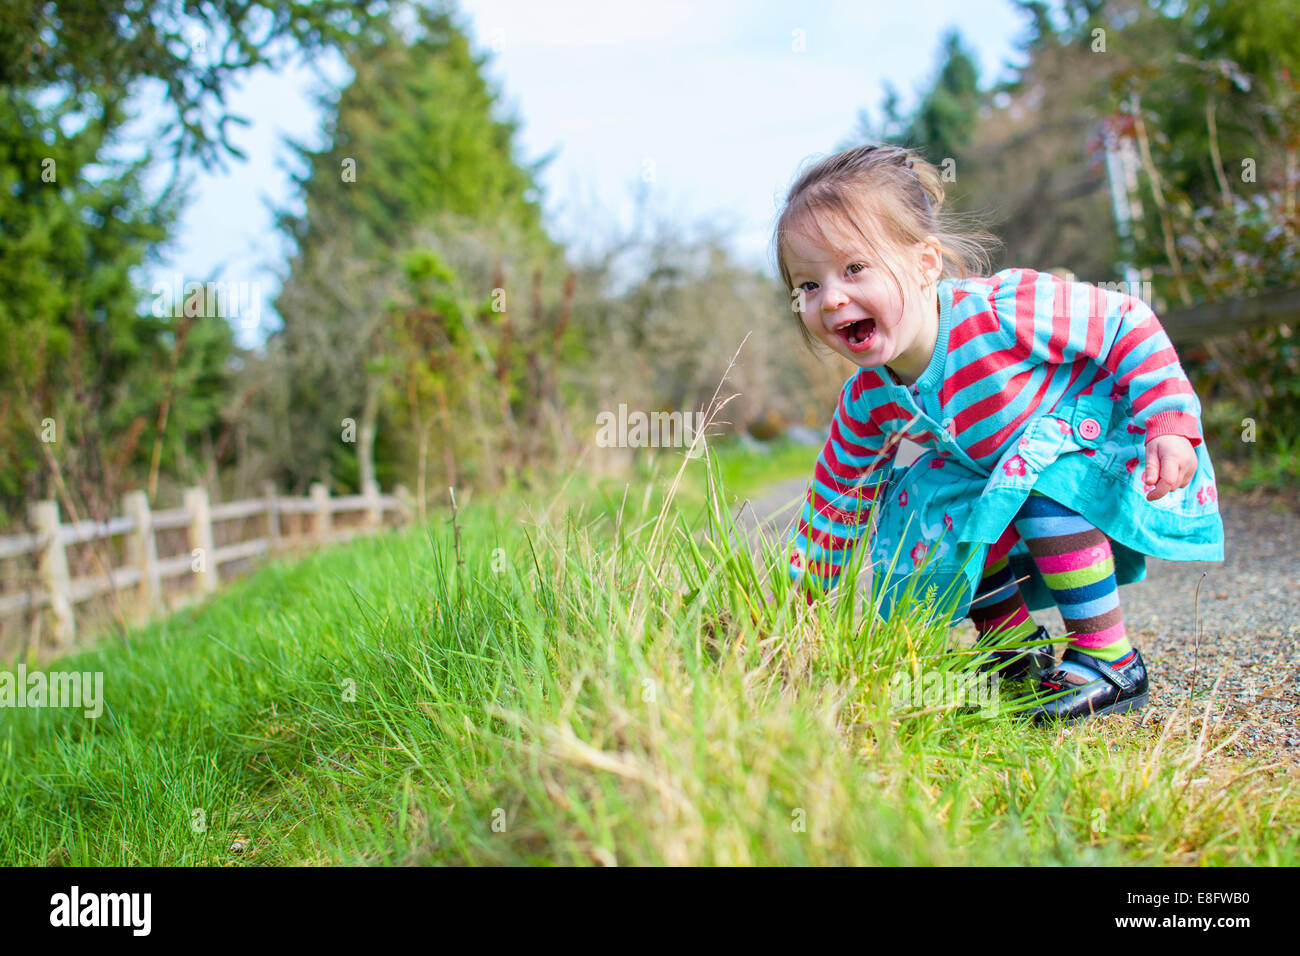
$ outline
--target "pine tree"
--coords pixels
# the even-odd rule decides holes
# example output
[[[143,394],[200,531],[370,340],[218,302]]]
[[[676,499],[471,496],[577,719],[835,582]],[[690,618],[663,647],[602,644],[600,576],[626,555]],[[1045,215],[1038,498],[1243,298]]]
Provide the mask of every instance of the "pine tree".
[[[294,437],[288,444],[267,435],[268,446],[284,449],[279,468],[287,484],[301,486],[328,470],[339,485],[357,488],[379,472],[374,459],[384,384],[400,365],[385,358],[392,325],[391,304],[411,290],[403,265],[407,253],[429,234],[441,237],[476,230],[535,259],[556,263],[563,255],[544,234],[533,176],[545,160],[526,168],[514,156],[515,121],[494,118],[495,98],[481,75],[484,59],[473,56],[467,38],[445,7],[415,9],[416,27],[407,33],[390,24],[352,57],[353,79],[338,97],[322,149],[296,148],[305,169],[298,177],[306,207],[299,213],[282,212],[280,222],[298,246],[276,306],[284,324],[270,345],[287,365],[286,382],[270,426]],[[481,263],[477,274],[460,278],[476,299],[487,299],[492,289]],[[358,423],[355,446],[339,440],[341,423],[348,418]]]
[[[224,106],[225,92],[243,70],[363,34],[378,3],[218,0],[198,6],[161,0],[62,0],[58,3],[0,4],[0,289],[0,525],[22,520],[25,502],[57,493],[64,507],[82,517],[107,515],[124,486],[156,481],[159,470],[183,481],[200,477],[192,453],[220,429],[234,336],[223,318],[155,315],[139,282],[141,268],[175,228],[182,186],[177,164],[163,194],[146,189],[146,173],[157,158],[194,156],[209,166],[238,153],[226,135],[233,117]],[[173,120],[144,155],[121,159],[129,98],[149,83],[165,84]]]
[[[910,115],[904,116],[899,109],[899,95],[893,85],[886,81],[881,123],[873,124],[865,114],[861,115],[856,138],[860,141],[888,143],[918,149],[931,163],[940,164],[947,158],[956,162],[964,155],[978,121],[983,98],[980,88],[977,67],[957,30],[950,30],[943,35],[939,68],[917,107]]]
[[[905,134],[906,139],[933,163],[942,164],[947,158],[958,162],[964,156],[977,123],[982,99],[976,65],[963,44],[959,32],[948,31],[943,40],[943,61],[933,86],[923,99]]]
[[[6,387],[0,399],[0,445],[6,457],[0,467],[0,493],[10,518],[21,520],[23,501],[51,493],[49,466],[56,463],[85,477],[83,491],[100,491],[112,468],[103,439],[129,424],[137,396],[121,394],[120,385],[150,348],[149,331],[137,311],[138,294],[129,273],[143,262],[148,246],[164,237],[175,216],[175,203],[169,198],[154,202],[145,196],[141,181],[146,161],[111,164],[99,158],[122,116],[122,98],[103,95],[101,115],[88,115],[68,97],[46,106],[35,93],[0,87],[0,288],[0,375]]]

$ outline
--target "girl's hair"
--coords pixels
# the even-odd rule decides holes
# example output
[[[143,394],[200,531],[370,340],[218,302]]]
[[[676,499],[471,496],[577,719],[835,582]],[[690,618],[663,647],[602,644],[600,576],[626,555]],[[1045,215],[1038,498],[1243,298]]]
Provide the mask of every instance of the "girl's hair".
[[[943,208],[945,191],[939,170],[913,150],[900,146],[860,145],[829,156],[803,172],[791,188],[775,228],[774,249],[777,265],[788,294],[795,292],[786,259],[788,237],[795,233],[818,245],[846,255],[845,248],[859,236],[877,258],[885,264],[902,297],[902,286],[884,251],[910,247],[931,234],[939,241],[943,262],[942,277],[964,277],[989,271],[988,249],[1000,240],[975,224],[968,224]],[[816,342],[800,319],[798,328],[811,351]]]

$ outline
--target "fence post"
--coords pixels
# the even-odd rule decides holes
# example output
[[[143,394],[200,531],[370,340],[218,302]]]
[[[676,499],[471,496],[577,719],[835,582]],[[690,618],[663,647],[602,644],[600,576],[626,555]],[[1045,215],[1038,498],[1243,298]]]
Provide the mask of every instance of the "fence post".
[[[281,543],[281,533],[277,489],[273,481],[267,480],[262,483],[263,494],[266,501],[266,508],[268,532],[268,554],[278,549]]]
[[[200,553],[197,571],[199,592],[215,592],[218,586],[218,573],[214,555],[214,548],[209,500],[206,488],[199,486],[184,490],[184,505],[190,516],[190,521],[188,529],[191,554],[197,549]]]
[[[409,524],[413,519],[413,504],[409,490],[404,484],[396,484],[392,490],[398,504],[399,518],[402,524]]]
[[[363,491],[367,501],[365,513],[365,526],[372,528],[380,528],[383,523],[383,514],[379,484],[373,479],[369,479]]]
[[[49,605],[54,621],[54,637],[57,645],[65,646],[75,641],[76,625],[70,593],[70,580],[65,548],[59,529],[60,522],[57,502],[50,500],[43,500],[32,504],[29,514],[32,523],[41,539],[39,566],[40,575],[49,597]]]
[[[128,563],[139,570],[140,578],[137,590],[137,620],[141,623],[161,607],[161,580],[157,563],[157,549],[147,494],[141,490],[127,492],[123,497],[124,514],[133,519],[135,527],[126,540]]]
[[[326,542],[332,527],[332,515],[330,507],[330,498],[328,486],[320,482],[311,484],[310,491],[310,496],[314,504],[313,521],[313,536],[320,545]]]

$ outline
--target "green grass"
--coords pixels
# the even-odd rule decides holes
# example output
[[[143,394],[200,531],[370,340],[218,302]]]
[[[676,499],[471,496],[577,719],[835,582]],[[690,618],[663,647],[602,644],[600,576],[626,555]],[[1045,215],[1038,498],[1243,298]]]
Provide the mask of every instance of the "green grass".
[[[1294,498],[1295,490],[1300,484],[1300,435],[1294,434],[1295,422],[1256,421],[1239,402],[1223,401],[1208,407],[1205,413],[1205,433],[1215,446],[1212,457],[1221,486],[1239,492],[1271,492]]]
[[[1281,437],[1272,453],[1255,454],[1242,458],[1236,465],[1231,478],[1231,486],[1240,491],[1264,490],[1294,495],[1296,488],[1300,486],[1300,440]]]
[[[446,520],[318,553],[296,564],[273,562],[209,601],[113,644],[52,663],[48,669],[103,671],[106,707],[97,721],[67,709],[18,709],[0,713],[0,864],[142,865],[375,864],[1002,864],[1217,863],[1296,864],[1297,847],[1275,837],[1300,825],[1292,777],[1215,752],[1224,735],[1188,710],[1155,729],[1117,718],[1070,730],[1038,731],[1003,710],[993,717],[928,699],[902,707],[890,688],[896,672],[966,679],[971,662],[916,601],[883,625],[836,592],[809,609],[791,598],[774,545],[765,568],[724,543],[731,495],[756,493],[765,482],[810,469],[816,450],[787,448],[765,457],[724,449],[710,457],[728,492],[707,482],[706,463],[662,453],[629,484],[572,477],[561,493],[509,507],[510,495],[460,509],[461,565]]]

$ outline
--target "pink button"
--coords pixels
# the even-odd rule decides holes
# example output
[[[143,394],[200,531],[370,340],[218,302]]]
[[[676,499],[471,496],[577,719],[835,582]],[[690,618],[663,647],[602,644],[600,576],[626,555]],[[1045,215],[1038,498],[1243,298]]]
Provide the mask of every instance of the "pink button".
[[[1094,440],[1101,434],[1101,427],[1098,421],[1093,418],[1087,418],[1079,423],[1078,429],[1080,436],[1086,440]]]

